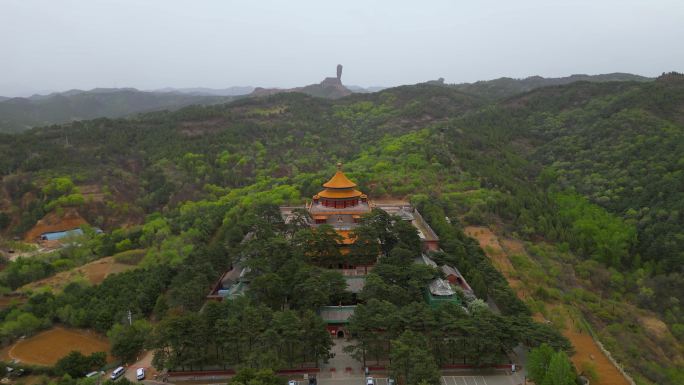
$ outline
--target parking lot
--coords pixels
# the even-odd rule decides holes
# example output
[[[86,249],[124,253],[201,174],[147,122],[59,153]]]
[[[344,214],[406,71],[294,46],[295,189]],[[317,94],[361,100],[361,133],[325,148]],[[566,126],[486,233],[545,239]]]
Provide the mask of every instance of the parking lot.
[[[523,384],[524,378],[518,374],[509,375],[507,374],[490,374],[486,375],[476,375],[468,376],[470,375],[458,376],[442,376],[441,381],[442,385],[514,385]]]

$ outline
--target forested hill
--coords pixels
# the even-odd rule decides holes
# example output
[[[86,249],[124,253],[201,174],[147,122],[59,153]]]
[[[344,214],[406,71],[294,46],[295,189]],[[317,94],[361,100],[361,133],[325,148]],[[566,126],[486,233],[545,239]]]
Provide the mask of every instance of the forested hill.
[[[229,101],[230,97],[198,95],[164,92],[147,92],[129,88],[120,89],[95,89],[88,91],[75,90],[41,96],[33,96],[29,98],[0,98],[0,132],[19,132],[32,127],[102,117],[123,117],[138,113],[164,109],[172,110],[193,104],[209,104]]]
[[[632,252],[633,260],[613,261],[617,264],[637,266],[644,262],[652,262],[656,271],[682,272],[681,268],[684,264],[684,126],[684,78],[674,78],[641,85],[616,83],[607,85],[579,84],[572,87],[548,89],[508,103],[505,108],[525,111],[528,115],[519,128],[531,142],[537,145],[530,158],[547,167],[542,176],[544,183],[559,189],[572,189],[587,197],[593,202],[622,217],[637,228],[637,241]]]
[[[585,196],[594,203],[623,218],[636,227],[638,240],[630,254],[635,260],[605,261],[620,265],[639,264],[648,260],[657,264],[656,270],[677,271],[684,262],[684,240],[682,208],[684,201],[684,175],[682,170],[684,149],[684,79],[675,77],[649,83],[617,82],[603,84],[583,82],[566,86],[548,87],[507,100],[494,107],[471,114],[453,123],[452,132],[456,137],[461,130],[477,128],[480,135],[496,137],[494,145],[511,144],[507,148],[539,167],[535,175],[530,175],[539,186],[561,191],[575,191]]]
[[[215,229],[221,227],[223,213],[208,213],[228,201],[248,205],[261,201],[298,202],[314,194],[339,160],[370,197],[411,197],[417,202],[434,201],[446,215],[469,224],[496,224],[533,245],[553,244],[559,254],[571,251],[577,258],[557,280],[566,283],[561,292],[542,289],[533,295],[562,302],[579,301],[581,310],[621,362],[644,383],[676,384],[682,375],[684,328],[684,157],[684,79],[675,73],[651,82],[582,82],[541,88],[496,102],[452,87],[425,84],[395,88],[372,94],[358,94],[333,101],[294,93],[234,101],[229,104],[187,107],[174,112],[154,112],[127,119],[97,119],[32,130],[18,135],[0,135],[0,171],[3,175],[0,222],[6,235],[22,235],[45,214],[74,206],[91,223],[107,230],[155,221],[147,215],[158,212],[180,222],[170,230],[177,242],[164,242],[163,247],[172,248],[199,236],[230,236]],[[651,310],[668,326],[656,345],[636,324],[632,309]],[[591,290],[582,292],[571,278],[586,281]],[[184,221],[189,213],[205,213],[201,221]],[[182,258],[183,252],[162,249],[161,254]]]
[[[559,85],[565,85],[580,81],[595,82],[606,82],[617,81],[621,82],[630,81],[651,81],[654,79],[626,73],[612,73],[610,74],[591,75],[577,74],[565,77],[553,78],[546,78],[539,76],[533,76],[521,79],[516,79],[504,77],[498,79],[451,85],[450,86],[467,93],[487,98],[493,100],[497,100],[514,96],[521,93],[530,91],[538,88]]]

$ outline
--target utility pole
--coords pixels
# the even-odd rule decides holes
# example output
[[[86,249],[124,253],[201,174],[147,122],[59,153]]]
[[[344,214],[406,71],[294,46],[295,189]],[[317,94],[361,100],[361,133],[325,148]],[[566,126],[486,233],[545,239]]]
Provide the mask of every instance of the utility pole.
[[[132,314],[130,308],[128,311],[127,319],[128,317],[129,326],[133,325],[132,324]]]

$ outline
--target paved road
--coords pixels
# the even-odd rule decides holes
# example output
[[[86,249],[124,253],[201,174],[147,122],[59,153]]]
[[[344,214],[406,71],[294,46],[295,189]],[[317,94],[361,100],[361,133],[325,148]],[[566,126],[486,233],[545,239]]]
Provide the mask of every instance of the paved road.
[[[140,356],[138,361],[128,366],[124,366],[126,369],[124,375],[118,378],[117,381],[123,377],[127,378],[130,382],[139,382],[136,378],[136,372],[137,368],[145,368],[146,374],[145,381],[139,381],[142,383],[151,384],[155,383],[154,378],[155,371],[151,364],[154,355],[152,351],[146,351]],[[103,378],[109,381],[113,369],[106,372]]]
[[[353,376],[347,376],[349,377],[325,378],[319,378],[318,383],[320,385],[366,385],[365,377]],[[374,377],[377,385],[387,385],[387,379],[385,378]]]
[[[328,363],[321,366],[321,373],[317,376],[319,380],[323,378],[340,378],[355,377],[362,378],[363,374],[363,367],[361,363],[342,350],[351,342],[341,339],[334,339],[331,353],[333,353],[334,357],[330,359]]]

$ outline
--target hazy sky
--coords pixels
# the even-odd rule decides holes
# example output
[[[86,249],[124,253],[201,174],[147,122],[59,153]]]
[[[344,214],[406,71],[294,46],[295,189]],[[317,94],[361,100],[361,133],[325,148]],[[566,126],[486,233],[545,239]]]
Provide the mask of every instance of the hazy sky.
[[[290,87],[314,83],[334,74],[337,63],[344,64],[343,83],[367,86],[409,84],[442,77],[452,83],[501,77],[558,76],[580,73],[630,72],[650,76],[673,70],[684,71],[684,0],[548,0],[354,1],[348,0],[330,1],[128,0],[80,0],[0,0],[0,95],[23,95],[42,90],[129,86],[144,89],[203,86],[217,88],[239,85]]]

